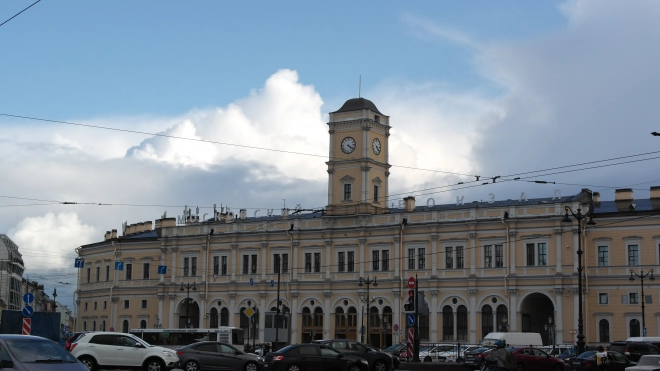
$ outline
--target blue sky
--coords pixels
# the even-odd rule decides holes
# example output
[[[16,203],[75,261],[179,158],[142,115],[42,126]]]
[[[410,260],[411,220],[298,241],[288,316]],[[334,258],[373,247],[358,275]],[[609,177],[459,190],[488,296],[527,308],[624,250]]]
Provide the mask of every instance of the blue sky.
[[[362,76],[362,94],[391,118],[391,202],[412,194],[423,204],[430,196],[440,203],[477,200],[518,198],[523,191],[529,197],[577,194],[582,187],[601,192],[604,200],[614,199],[614,188],[632,187],[636,198],[648,198],[650,186],[660,185],[658,162],[660,139],[648,134],[659,129],[660,72],[659,68],[660,2],[649,0],[626,2],[610,0],[520,1],[383,1],[335,2],[103,1],[43,0],[0,28],[0,172],[3,176],[0,203],[0,233],[6,233],[21,247],[31,279],[58,283],[58,299],[70,304],[75,283],[74,248],[100,240],[107,229],[181,213],[184,205],[208,209],[215,204],[261,211],[299,204],[304,208],[323,207],[327,200],[327,114],[358,94],[358,78]],[[195,142],[10,117],[5,114],[185,137],[322,156],[301,156],[266,150]],[[0,1],[0,23],[31,4],[33,0]],[[534,173],[520,181],[513,181],[514,174],[641,154],[647,155],[596,164]],[[460,188],[457,182],[474,182],[474,176],[510,178],[508,182]],[[76,201],[90,205],[63,205],[48,201]],[[527,180],[544,180],[555,184],[540,185]]]

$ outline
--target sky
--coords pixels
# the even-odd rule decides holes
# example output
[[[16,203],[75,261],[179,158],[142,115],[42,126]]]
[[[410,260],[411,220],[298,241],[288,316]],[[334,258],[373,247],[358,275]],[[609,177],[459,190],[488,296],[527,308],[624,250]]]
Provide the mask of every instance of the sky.
[[[0,27],[0,231],[17,243],[26,263],[26,278],[44,283],[48,294],[57,288],[58,300],[72,308],[77,273],[73,266],[77,247],[102,240],[105,232],[129,224],[182,214],[185,205],[210,213],[214,204],[261,213],[284,207],[320,208],[327,204],[328,113],[337,110],[346,100],[360,96],[373,101],[381,112],[390,116],[390,203],[415,195],[419,206],[432,197],[437,204],[480,200],[529,198],[576,194],[584,187],[601,193],[602,200],[613,200],[615,188],[633,188],[635,198],[648,198],[650,186],[660,186],[660,138],[649,134],[660,129],[660,47],[660,2],[650,0],[476,1],[278,1],[232,2],[43,0]],[[0,4],[0,24],[32,4],[36,0],[3,0]]]

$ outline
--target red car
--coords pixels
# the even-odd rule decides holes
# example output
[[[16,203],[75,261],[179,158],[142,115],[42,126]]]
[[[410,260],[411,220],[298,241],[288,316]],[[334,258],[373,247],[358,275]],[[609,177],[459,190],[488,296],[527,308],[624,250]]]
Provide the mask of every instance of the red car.
[[[65,345],[65,349],[68,351],[70,351],[71,345],[73,343],[85,332],[76,332],[66,340]]]
[[[509,349],[515,357],[518,367],[518,371],[563,371],[564,369],[564,364],[562,360],[553,357],[541,350],[536,348],[518,348],[514,349]]]

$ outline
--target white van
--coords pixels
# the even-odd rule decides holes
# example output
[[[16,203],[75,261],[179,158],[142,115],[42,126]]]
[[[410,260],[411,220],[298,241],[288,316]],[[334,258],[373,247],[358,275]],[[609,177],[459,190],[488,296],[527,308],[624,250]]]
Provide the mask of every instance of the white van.
[[[508,347],[539,347],[543,346],[543,342],[539,333],[524,332],[493,332],[486,335],[479,345],[485,347],[503,346]]]

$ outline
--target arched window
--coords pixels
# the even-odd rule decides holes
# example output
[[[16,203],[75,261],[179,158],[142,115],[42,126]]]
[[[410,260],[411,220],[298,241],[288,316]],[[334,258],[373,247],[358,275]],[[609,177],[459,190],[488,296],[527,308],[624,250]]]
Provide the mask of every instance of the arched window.
[[[304,307],[302,310],[302,327],[311,327],[312,325],[312,318],[310,309],[308,307]]]
[[[129,332],[129,322],[128,320],[124,320],[122,324],[122,332],[127,333]]]
[[[608,343],[610,342],[609,329],[609,321],[602,318],[599,322],[599,341],[602,343]]]
[[[454,340],[454,322],[453,311],[451,307],[447,305],[443,309],[443,340]]]
[[[102,326],[100,330],[103,331],[107,331],[106,328],[106,320],[103,320],[101,326]]]
[[[141,320],[140,323],[140,328],[142,329],[146,329],[147,327],[147,321],[145,320]]]
[[[216,308],[212,308],[210,312],[210,327],[213,328],[217,328],[218,326],[218,311]]]
[[[346,317],[343,308],[339,307],[338,306],[335,310],[335,328],[342,328],[346,327]]]
[[[464,305],[460,305],[457,310],[457,340],[462,341],[466,341],[468,333],[468,316],[467,309]]]
[[[492,307],[489,305],[483,305],[481,312],[481,317],[482,333],[481,338],[484,338],[488,333],[494,332],[493,325],[493,316]]]
[[[497,323],[496,323],[498,331],[499,332],[508,332],[508,314],[507,307],[504,305],[500,305],[497,307],[496,314],[496,319]]]
[[[220,312],[220,326],[229,326],[229,312],[228,308],[222,308]]]
[[[323,327],[323,320],[324,318],[323,311],[320,307],[316,307],[314,311],[314,326],[317,327]]]
[[[629,337],[639,337],[640,335],[640,324],[639,320],[635,319],[632,319],[629,323]]]
[[[348,310],[347,322],[347,326],[350,328],[356,328],[357,326],[357,321],[358,315],[357,310],[356,308],[351,306]]]

